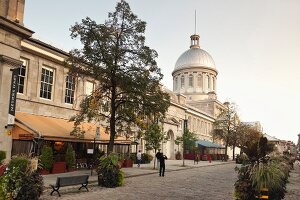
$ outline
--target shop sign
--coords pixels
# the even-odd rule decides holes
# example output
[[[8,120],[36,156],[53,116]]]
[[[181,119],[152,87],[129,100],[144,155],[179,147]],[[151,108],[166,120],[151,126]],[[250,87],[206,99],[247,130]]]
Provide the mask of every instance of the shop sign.
[[[12,73],[11,85],[10,96],[9,106],[8,117],[8,126],[13,126],[15,121],[15,114],[16,100],[18,88],[19,74],[20,68],[13,68],[15,69],[11,69]]]

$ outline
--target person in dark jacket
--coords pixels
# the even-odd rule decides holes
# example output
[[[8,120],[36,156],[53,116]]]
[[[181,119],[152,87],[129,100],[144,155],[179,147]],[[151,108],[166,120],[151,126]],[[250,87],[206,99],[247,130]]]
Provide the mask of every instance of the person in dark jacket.
[[[165,160],[167,160],[167,157],[164,155],[162,153],[159,159],[160,161],[160,165],[159,176],[163,176],[164,178],[165,168]]]
[[[157,164],[157,170],[159,168],[160,164],[159,165],[160,161],[160,157],[162,156],[162,153],[161,153],[159,148],[157,154],[156,152]]]

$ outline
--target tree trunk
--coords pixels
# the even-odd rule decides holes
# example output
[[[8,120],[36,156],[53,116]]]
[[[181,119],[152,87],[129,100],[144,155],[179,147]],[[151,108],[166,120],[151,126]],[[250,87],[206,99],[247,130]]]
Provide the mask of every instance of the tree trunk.
[[[233,160],[235,160],[235,149],[236,145],[233,145]]]
[[[158,150],[154,149],[155,150],[154,159],[154,168],[152,169],[155,169],[156,163],[156,158],[157,160],[156,155],[156,151]]]
[[[111,97],[111,109],[110,126],[110,138],[109,145],[107,150],[107,154],[111,154],[109,153],[113,152],[114,142],[115,137],[116,133],[116,126],[115,128],[116,120],[116,101],[115,103],[116,97],[116,84],[114,79],[113,76],[111,82],[112,80]]]

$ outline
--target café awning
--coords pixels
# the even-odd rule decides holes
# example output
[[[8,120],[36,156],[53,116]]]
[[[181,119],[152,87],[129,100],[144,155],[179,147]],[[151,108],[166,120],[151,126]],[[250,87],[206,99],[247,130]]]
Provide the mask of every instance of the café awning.
[[[73,122],[69,122],[67,119],[57,118],[47,116],[35,115],[27,113],[17,112],[16,115],[16,125],[13,130],[13,139],[22,139],[23,136],[29,137],[31,134],[33,138],[42,138],[45,140],[63,141],[82,142],[86,142],[93,141],[96,136],[96,130],[99,125],[92,123],[82,123],[80,126],[81,130],[85,131],[85,132],[82,138],[79,138],[70,134],[74,126]],[[100,139],[96,138],[96,143],[109,143],[110,134],[106,133],[102,127],[100,127]],[[120,136],[115,139],[115,144],[130,144],[131,142],[130,140],[126,140],[125,136]]]
[[[199,147],[215,148],[226,148],[222,146],[223,145],[218,144],[205,140],[198,140],[197,142],[196,140],[196,145]]]

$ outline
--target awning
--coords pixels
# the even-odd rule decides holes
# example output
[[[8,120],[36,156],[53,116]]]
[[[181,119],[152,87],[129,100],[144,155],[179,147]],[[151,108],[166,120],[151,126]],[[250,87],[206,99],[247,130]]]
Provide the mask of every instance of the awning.
[[[80,138],[70,135],[70,133],[73,129],[74,125],[73,122],[70,122],[66,119],[57,118],[45,116],[35,115],[26,113],[16,112],[16,125],[13,130],[13,139],[22,139],[22,134],[27,136],[32,135],[32,137],[39,137],[45,140],[63,141],[84,142],[94,141],[95,136],[97,127],[97,125],[92,123],[83,123],[79,126],[85,132],[83,138]],[[110,138],[110,134],[105,133],[104,129],[100,126],[100,139],[96,139],[96,143],[108,143]],[[115,139],[115,144],[130,144],[131,141],[126,139],[124,136],[120,136]]]
[[[223,147],[222,146],[222,145],[214,143],[209,141],[203,140],[200,140],[196,141],[197,146],[200,147],[215,148],[225,148]]]

